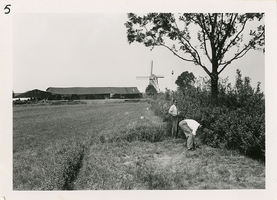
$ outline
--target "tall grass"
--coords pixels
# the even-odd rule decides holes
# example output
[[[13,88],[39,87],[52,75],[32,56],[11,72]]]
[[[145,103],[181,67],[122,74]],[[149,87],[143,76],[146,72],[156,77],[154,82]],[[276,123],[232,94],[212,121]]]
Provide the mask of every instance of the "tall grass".
[[[76,178],[79,169],[82,164],[85,150],[84,145],[77,141],[71,140],[70,139],[66,141],[58,141],[45,149],[32,149],[19,153],[15,153],[13,158],[14,162],[13,163],[14,167],[13,172],[13,184],[15,190],[50,190],[73,189],[70,185],[72,181]]]
[[[203,145],[194,152],[188,152],[184,146],[185,141],[181,138],[174,140],[169,137],[170,133],[162,119],[154,115],[147,103],[111,103],[89,104],[24,107],[14,108],[14,131],[13,182],[14,190],[151,190],[206,189],[260,189],[265,188],[265,175],[264,166],[256,161],[242,156],[235,151],[222,150]]]
[[[134,103],[117,104],[106,104],[99,106],[99,104],[63,105],[51,106],[35,106],[14,107],[13,124],[13,185],[15,190],[53,190],[72,189],[70,183],[75,179],[79,169],[82,165],[83,161],[83,157],[87,148],[93,144],[98,142],[101,132],[105,132],[114,131],[128,123],[132,122],[132,118],[139,119],[142,115],[142,108],[146,108],[147,103],[138,104]]]

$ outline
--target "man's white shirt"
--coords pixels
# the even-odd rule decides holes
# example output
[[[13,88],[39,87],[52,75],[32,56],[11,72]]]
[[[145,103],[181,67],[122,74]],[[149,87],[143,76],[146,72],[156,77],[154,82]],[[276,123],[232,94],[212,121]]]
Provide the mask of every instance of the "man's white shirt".
[[[172,105],[169,110],[169,114],[171,114],[173,116],[177,116],[178,112],[177,107],[174,105]]]
[[[196,135],[196,132],[198,128],[200,125],[198,122],[192,119],[187,119],[183,120],[186,121],[188,126],[192,129],[192,134],[195,135]]]

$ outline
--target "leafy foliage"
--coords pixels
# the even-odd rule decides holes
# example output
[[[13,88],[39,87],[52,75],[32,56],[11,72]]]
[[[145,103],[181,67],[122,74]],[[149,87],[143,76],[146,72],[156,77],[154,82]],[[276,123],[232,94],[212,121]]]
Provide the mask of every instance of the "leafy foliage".
[[[194,77],[193,73],[188,73],[190,72],[186,71],[184,72],[180,75],[178,76],[176,82],[175,80],[176,85],[180,88],[178,89],[181,90],[184,92],[189,88],[193,87],[193,86],[195,79],[195,75]]]
[[[149,84],[145,90],[145,91],[148,96],[152,96],[156,94],[157,94],[157,90],[155,88],[152,84]]]
[[[259,82],[255,90],[250,84],[251,81],[249,77],[242,78],[240,70],[237,70],[236,84],[233,88],[226,78],[225,80],[220,79],[219,86],[219,92],[218,105],[214,106],[211,101],[210,94],[205,85],[207,80],[205,79],[196,80],[196,86],[186,89],[185,93],[179,89],[175,95],[179,103],[179,107],[182,117],[194,119],[201,123],[204,127],[201,136],[202,142],[211,146],[215,147],[238,150],[245,155],[250,157],[265,160],[265,104],[264,95],[260,90],[260,84]],[[152,104],[154,109],[159,111],[154,112],[163,116],[164,108],[162,105],[168,105],[169,101],[166,102],[165,98],[161,98]]]
[[[214,100],[217,101],[218,89],[218,76],[225,68],[235,60],[244,56],[249,50],[254,49],[264,50],[265,33],[265,29],[263,21],[264,13],[247,13],[243,14],[233,13],[185,13],[181,14],[163,13],[149,13],[142,16],[132,13],[128,13],[128,20],[125,24],[127,31],[127,38],[129,43],[137,42],[142,43],[147,47],[152,49],[156,46],[164,47],[172,52],[176,56],[184,61],[191,62],[201,67],[208,75],[211,81],[211,93]],[[260,22],[257,26],[256,30],[252,29],[247,33],[246,28],[250,21]],[[204,63],[204,56],[210,63],[210,68]],[[197,28],[197,33],[191,32]],[[194,34],[198,38],[192,38]],[[236,52],[231,55],[230,52]],[[198,43],[194,44],[196,40]]]

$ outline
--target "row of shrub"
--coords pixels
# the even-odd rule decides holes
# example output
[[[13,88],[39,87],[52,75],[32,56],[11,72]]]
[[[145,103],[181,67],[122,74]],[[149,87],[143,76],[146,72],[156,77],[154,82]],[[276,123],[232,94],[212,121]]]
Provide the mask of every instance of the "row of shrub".
[[[123,136],[119,139],[124,140],[125,140],[129,142],[137,141],[141,141],[146,142],[146,141],[151,142],[160,142],[164,140],[167,134],[166,128],[164,125],[154,126],[144,125],[140,125],[142,126],[136,126],[132,128],[124,130],[122,131],[126,132],[122,134]]]
[[[179,87],[177,91],[172,93],[172,92],[168,90],[155,96],[151,102],[152,108],[156,114],[165,117],[173,98],[177,99],[181,118],[189,118],[194,119],[201,123],[204,128],[201,135],[201,139],[202,143],[215,147],[239,150],[243,154],[256,159],[265,160],[265,102],[264,95],[260,90],[260,82],[255,89],[250,84],[250,79],[248,76],[243,79],[239,70],[237,70],[236,82],[234,86],[228,83],[228,79],[220,79],[219,84],[218,104],[214,104],[211,102],[210,87],[208,80],[204,78],[198,78],[193,86],[184,88]]]
[[[103,135],[100,136],[99,139],[101,143],[105,143],[106,142],[110,143],[123,141],[132,142],[138,141],[145,142],[152,142],[152,143],[164,141],[170,132],[168,129],[170,127],[165,124],[153,124],[148,121],[146,122],[148,123],[140,123],[130,127],[126,127],[121,129],[119,134],[117,135],[119,136],[115,136],[108,138],[107,138]]]

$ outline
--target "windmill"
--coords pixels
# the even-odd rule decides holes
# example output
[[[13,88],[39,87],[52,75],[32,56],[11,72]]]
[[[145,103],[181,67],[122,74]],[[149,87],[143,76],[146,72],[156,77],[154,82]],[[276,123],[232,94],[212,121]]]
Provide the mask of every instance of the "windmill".
[[[158,83],[158,78],[164,78],[164,76],[158,76],[153,74],[153,61],[151,61],[151,67],[150,76],[137,76],[137,79],[147,79],[145,78],[149,79],[149,84],[153,85],[154,87],[157,91],[157,92],[161,92],[160,91]]]

